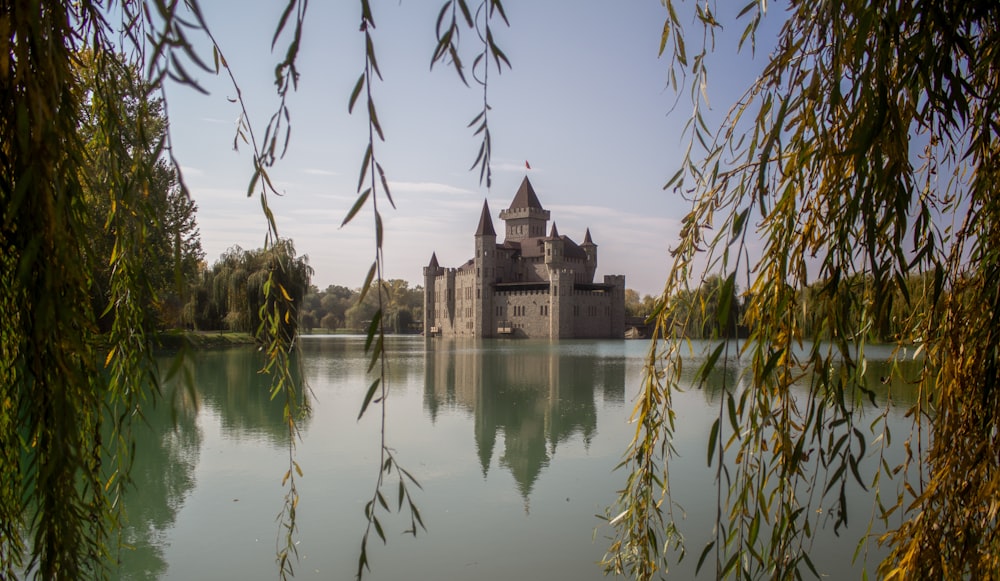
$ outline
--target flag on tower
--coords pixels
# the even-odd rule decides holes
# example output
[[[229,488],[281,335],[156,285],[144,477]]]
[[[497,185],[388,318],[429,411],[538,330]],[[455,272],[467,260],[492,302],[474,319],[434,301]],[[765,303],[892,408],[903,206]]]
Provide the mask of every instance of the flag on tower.
[[[531,168],[531,167],[527,160],[525,162],[526,169],[530,170]]]

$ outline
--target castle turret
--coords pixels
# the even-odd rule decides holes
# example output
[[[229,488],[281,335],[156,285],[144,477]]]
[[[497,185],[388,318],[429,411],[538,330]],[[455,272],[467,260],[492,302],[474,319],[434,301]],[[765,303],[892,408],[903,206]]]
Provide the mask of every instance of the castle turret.
[[[580,246],[583,249],[587,256],[585,269],[586,273],[586,278],[585,282],[593,282],[597,267],[597,246],[592,240],[589,228],[587,228],[585,235],[584,240]]]
[[[544,261],[550,272],[561,267],[563,263],[565,247],[565,243],[559,234],[555,223],[553,223],[549,236],[543,240],[545,252]]]
[[[493,290],[492,281],[494,280],[496,264],[496,235],[489,209],[488,203],[485,199],[481,215],[475,235],[475,295],[473,305],[473,335],[477,337],[493,337],[496,330],[493,314]]]
[[[428,265],[423,269],[424,279],[423,326],[424,337],[430,337],[437,326],[435,315],[435,303],[436,299],[435,288],[436,279],[441,270],[435,253],[432,252],[432,256]]]

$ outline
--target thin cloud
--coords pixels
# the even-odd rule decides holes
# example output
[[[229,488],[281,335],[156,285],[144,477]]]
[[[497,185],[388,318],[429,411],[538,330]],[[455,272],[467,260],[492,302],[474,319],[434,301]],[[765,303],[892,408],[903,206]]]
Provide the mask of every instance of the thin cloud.
[[[201,177],[205,175],[205,173],[202,169],[190,166],[182,165],[181,164],[180,169],[182,174],[186,177]]]
[[[529,170],[535,173],[539,173],[542,171],[535,167],[528,168],[527,165],[530,162],[526,161],[515,162],[513,161],[502,161],[500,162],[492,163],[491,167],[494,172],[523,172]]]
[[[338,176],[341,174],[335,171],[322,169],[311,168],[303,169],[303,172],[310,175],[327,176]]]
[[[474,193],[471,190],[437,182],[418,182],[396,181],[389,181],[390,191],[395,192],[422,193],[464,194]]]

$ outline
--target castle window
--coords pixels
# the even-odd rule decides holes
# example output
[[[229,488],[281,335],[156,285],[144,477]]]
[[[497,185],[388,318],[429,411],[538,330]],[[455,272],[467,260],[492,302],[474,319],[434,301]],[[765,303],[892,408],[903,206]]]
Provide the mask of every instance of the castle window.
[[[476,298],[479,299],[480,297],[480,290],[478,287],[476,290]]]

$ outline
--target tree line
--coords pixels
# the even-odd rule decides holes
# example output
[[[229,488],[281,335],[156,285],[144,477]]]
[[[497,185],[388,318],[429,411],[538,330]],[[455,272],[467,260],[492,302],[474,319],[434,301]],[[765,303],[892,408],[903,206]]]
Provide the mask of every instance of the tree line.
[[[300,327],[305,331],[338,331],[343,330],[364,331],[379,309],[379,300],[381,300],[382,315],[387,331],[395,333],[414,332],[423,315],[423,288],[420,284],[411,289],[407,281],[400,279],[389,279],[382,282],[380,293],[378,283],[373,281],[362,298],[362,288],[351,289],[338,285],[330,285],[322,291],[312,285],[302,301],[299,316]]]
[[[935,293],[947,292],[930,272],[906,276],[892,292],[875,297],[875,279],[869,274],[854,274],[844,279],[815,281],[801,289],[787,307],[805,336],[827,341],[844,337],[861,337],[870,342],[895,343],[907,334],[915,319],[925,320],[941,315],[941,308],[929,298]],[[679,289],[670,297],[671,313],[668,325],[678,336],[691,339],[744,338],[748,332],[741,318],[752,297],[716,273],[705,277],[697,287]],[[646,319],[655,313],[658,299],[650,295],[640,296],[635,290],[625,289],[626,316]]]
[[[200,331],[217,331],[224,330],[254,334],[261,323],[261,308],[265,306],[264,286],[268,274],[278,273],[273,284],[279,284],[291,301],[294,311],[285,324],[289,332],[340,331],[364,332],[380,307],[387,330],[394,333],[412,332],[422,317],[423,286],[411,288],[406,280],[390,279],[382,282],[380,292],[378,281],[373,281],[366,292],[339,285],[330,285],[321,290],[310,283],[314,273],[306,255],[297,256],[292,240],[281,240],[269,248],[247,250],[237,246],[231,247],[210,267],[203,265],[193,278],[178,320],[178,326]]]

